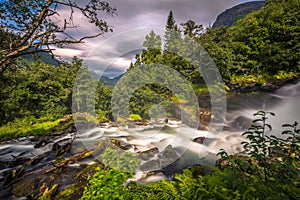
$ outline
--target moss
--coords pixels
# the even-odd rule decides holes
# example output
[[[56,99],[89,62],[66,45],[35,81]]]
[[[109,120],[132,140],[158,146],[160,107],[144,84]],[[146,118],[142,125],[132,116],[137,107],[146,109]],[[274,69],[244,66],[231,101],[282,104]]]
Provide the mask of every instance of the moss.
[[[87,186],[89,178],[91,178],[98,170],[103,168],[103,166],[102,165],[98,163],[95,163],[86,167],[82,170],[74,174],[73,177],[76,181],[77,182],[73,184],[60,191],[53,199],[56,200],[69,200],[80,199],[86,186]]]
[[[71,185],[58,193],[53,199],[56,200],[71,200],[80,199],[83,193],[84,189],[86,185],[87,184],[80,183],[80,182]]]
[[[51,188],[50,191],[47,186],[44,185],[42,186],[46,186],[44,188],[43,195],[38,198],[38,200],[51,200],[54,195],[56,192],[58,188],[58,184],[54,184]]]
[[[73,178],[78,181],[86,181],[88,178],[93,176],[97,171],[96,169],[100,167],[100,168],[104,168],[103,167],[102,165],[98,163],[94,163],[94,164],[88,166],[82,170],[78,172],[73,175]]]
[[[22,119],[16,119],[16,120],[5,125],[1,127],[0,128],[0,140],[12,139],[13,138],[22,137],[32,135],[37,135],[48,134],[57,131],[61,131],[67,129],[73,122],[72,118],[69,117],[71,116],[65,116],[64,118],[55,120],[52,118],[43,118],[37,119],[30,117]]]

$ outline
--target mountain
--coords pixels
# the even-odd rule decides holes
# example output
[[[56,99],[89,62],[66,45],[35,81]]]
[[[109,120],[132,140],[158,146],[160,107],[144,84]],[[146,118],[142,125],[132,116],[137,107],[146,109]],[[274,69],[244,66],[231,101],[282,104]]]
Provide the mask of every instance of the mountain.
[[[253,2],[248,2],[241,4],[240,4],[229,9],[228,9],[220,14],[213,25],[213,27],[230,26],[236,23],[238,20],[243,18],[248,14],[253,11],[259,10],[260,9],[265,5],[265,1],[251,1]]]
[[[61,64],[62,62],[56,59],[52,56],[53,55],[47,52],[37,52],[35,55],[31,54],[29,54],[22,56],[24,59],[30,61],[28,62],[33,62],[34,60],[39,59],[43,62],[47,64],[57,66]]]
[[[102,83],[104,83],[108,86],[112,86],[111,87],[115,86],[120,79],[125,75],[123,74],[122,74],[118,76],[113,78],[112,79],[106,76],[102,76],[100,79],[101,84]]]

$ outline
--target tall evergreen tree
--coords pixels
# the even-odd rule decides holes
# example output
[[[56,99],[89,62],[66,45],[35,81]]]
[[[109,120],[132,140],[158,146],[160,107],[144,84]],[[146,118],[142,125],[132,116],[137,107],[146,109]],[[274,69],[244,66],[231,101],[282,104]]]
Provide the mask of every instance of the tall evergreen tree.
[[[174,31],[176,23],[174,17],[173,18],[173,13],[174,12],[170,11],[168,16],[167,21],[165,33],[164,48],[164,50],[169,50],[170,41],[171,39],[170,40],[171,36],[171,33]]]

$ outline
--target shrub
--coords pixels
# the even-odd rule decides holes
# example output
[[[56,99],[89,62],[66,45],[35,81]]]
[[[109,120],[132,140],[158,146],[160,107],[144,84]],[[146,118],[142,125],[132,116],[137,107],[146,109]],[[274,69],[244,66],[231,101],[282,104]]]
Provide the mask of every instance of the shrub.
[[[134,120],[134,121],[138,120],[142,120],[143,119],[139,116],[141,115],[135,114],[130,114],[130,119],[128,120]]]

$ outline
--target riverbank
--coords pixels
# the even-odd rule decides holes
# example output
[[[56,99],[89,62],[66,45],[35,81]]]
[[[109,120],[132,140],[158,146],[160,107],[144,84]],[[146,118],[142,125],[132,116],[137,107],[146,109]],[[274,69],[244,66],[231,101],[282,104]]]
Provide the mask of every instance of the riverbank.
[[[17,119],[14,121],[0,127],[0,143],[2,143],[6,140],[9,140],[17,138],[30,136],[47,135],[51,135],[60,134],[68,130],[74,122],[72,118],[72,115],[65,115],[64,117],[59,119],[49,118],[45,117],[37,119],[33,117],[28,117],[21,119]]]
[[[279,76],[270,77],[270,78],[261,77],[243,76],[239,78],[238,77],[236,81],[232,81],[232,83],[228,84],[229,91],[232,93],[243,93],[264,92],[271,92],[276,90],[285,85],[285,84],[294,83],[298,81],[300,77],[300,75],[296,73],[289,73],[291,74],[286,74]]]

